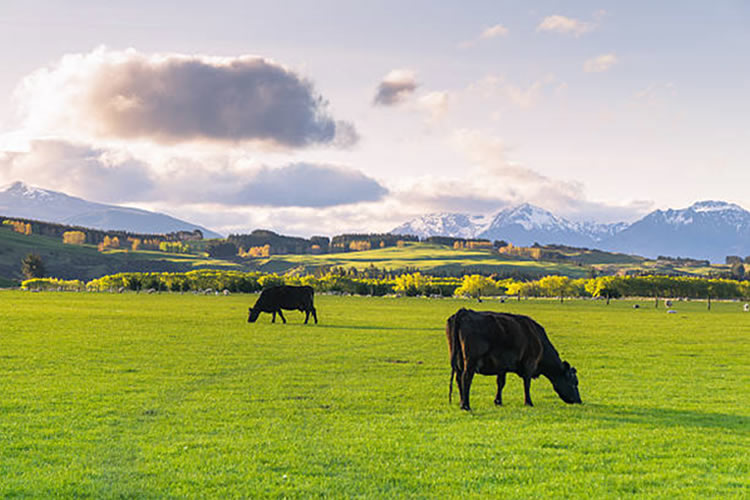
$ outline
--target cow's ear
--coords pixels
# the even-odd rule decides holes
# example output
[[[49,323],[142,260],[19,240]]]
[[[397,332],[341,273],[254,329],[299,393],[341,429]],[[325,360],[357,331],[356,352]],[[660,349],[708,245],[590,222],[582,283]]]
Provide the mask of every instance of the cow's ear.
[[[563,361],[563,367],[566,371],[570,369],[570,365],[567,361]]]

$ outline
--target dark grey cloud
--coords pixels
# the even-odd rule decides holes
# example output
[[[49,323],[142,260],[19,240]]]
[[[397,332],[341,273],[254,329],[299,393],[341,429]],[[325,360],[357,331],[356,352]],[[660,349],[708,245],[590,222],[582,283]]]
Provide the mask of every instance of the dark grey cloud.
[[[262,168],[230,201],[239,205],[255,205],[301,207],[325,207],[362,202],[378,201],[387,194],[388,190],[373,179],[356,170],[334,166],[298,163],[279,168]]]
[[[394,70],[389,73],[381,82],[378,86],[373,102],[374,105],[385,106],[393,106],[402,102],[412,95],[416,90],[418,86],[413,72],[406,70]]]
[[[148,139],[164,143],[198,140],[265,142],[275,146],[297,148],[318,144],[334,144],[341,130],[351,141],[353,125],[337,121],[329,114],[327,101],[314,89],[312,83],[291,70],[269,60],[257,57],[216,58],[174,55],[145,55],[134,51],[116,52],[100,49],[84,56],[63,58],[57,67],[37,72],[25,80],[22,93],[28,101],[46,102],[44,110],[33,104],[26,106],[42,120],[51,116],[62,124],[78,126],[99,136],[126,139]],[[57,113],[49,113],[49,105],[56,109]]]

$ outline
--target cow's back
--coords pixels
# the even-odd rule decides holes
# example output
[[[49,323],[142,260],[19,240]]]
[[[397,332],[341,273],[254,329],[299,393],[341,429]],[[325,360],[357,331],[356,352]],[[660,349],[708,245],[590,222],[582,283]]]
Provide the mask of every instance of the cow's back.
[[[313,306],[314,289],[309,286],[302,286],[282,285],[268,288],[262,291],[258,300],[255,306],[264,310],[285,309],[294,309],[311,310]]]
[[[480,360],[481,372],[508,371],[530,373],[535,373],[543,352],[543,343],[540,337],[541,326],[533,320],[526,316],[488,311],[476,311],[468,310],[461,314],[457,314],[456,320],[457,338],[461,345],[462,354],[466,357],[473,357]]]

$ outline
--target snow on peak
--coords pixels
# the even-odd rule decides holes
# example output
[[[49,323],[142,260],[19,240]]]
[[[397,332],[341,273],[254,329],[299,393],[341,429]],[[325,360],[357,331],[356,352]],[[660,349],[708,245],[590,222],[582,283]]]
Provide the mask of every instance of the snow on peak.
[[[0,188],[0,191],[30,199],[34,199],[47,198],[51,196],[50,192],[43,189],[28,185],[22,181],[17,181]]]
[[[713,212],[729,210],[734,211],[745,211],[741,207],[735,204],[721,201],[709,200],[704,201],[696,202],[688,208],[696,212]]]
[[[527,230],[538,228],[565,227],[570,225],[567,221],[559,219],[551,213],[539,207],[526,203],[517,207],[501,212],[496,219],[502,219],[503,224],[519,224]]]
[[[455,236],[467,238],[473,237],[477,232],[479,227],[485,226],[485,217],[480,215],[472,215],[457,213],[434,213],[421,216],[406,223],[398,227],[392,231],[396,234],[413,234],[423,238],[431,236]]]

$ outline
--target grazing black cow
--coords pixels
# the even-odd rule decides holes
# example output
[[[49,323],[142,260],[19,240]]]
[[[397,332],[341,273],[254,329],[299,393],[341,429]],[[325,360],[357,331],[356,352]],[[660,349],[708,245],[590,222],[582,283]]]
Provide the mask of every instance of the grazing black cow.
[[[275,322],[277,312],[285,324],[286,322],[281,310],[283,309],[304,311],[306,313],[305,324],[307,324],[311,313],[317,325],[317,316],[313,301],[314,295],[314,291],[312,287],[308,286],[299,286],[283,285],[268,288],[262,291],[260,296],[252,308],[249,308],[249,313],[248,322],[255,322],[261,312],[272,313],[272,322]]]
[[[462,308],[447,320],[446,334],[450,349],[452,370],[449,393],[449,402],[452,395],[453,378],[455,373],[461,399],[461,409],[470,411],[470,386],[475,373],[497,376],[497,394],[495,400],[496,405],[502,405],[501,395],[507,372],[514,372],[524,380],[525,405],[533,406],[530,396],[531,379],[543,375],[549,379],[560,398],[567,403],[581,403],[575,369],[561,359],[549,340],[543,327],[527,316],[486,311],[475,311]]]

